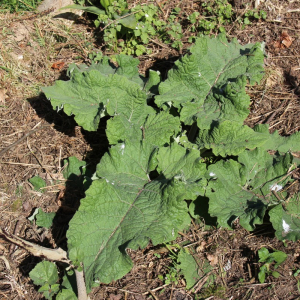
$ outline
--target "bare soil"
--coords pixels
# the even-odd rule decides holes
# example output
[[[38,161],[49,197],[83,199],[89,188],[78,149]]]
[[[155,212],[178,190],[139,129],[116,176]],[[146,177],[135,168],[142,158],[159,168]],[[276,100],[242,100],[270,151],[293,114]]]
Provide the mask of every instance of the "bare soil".
[[[83,196],[80,191],[66,189],[65,181],[62,175],[62,161],[72,155],[96,164],[100,154],[106,152],[105,124],[100,127],[96,135],[84,131],[69,117],[52,109],[50,103],[40,91],[40,87],[52,85],[56,79],[67,79],[66,70],[70,63],[89,63],[88,53],[106,50],[91,21],[85,14],[71,25],[46,14],[25,13],[17,15],[1,11],[0,16],[0,206],[0,226],[9,232],[47,247],[65,247],[67,225]],[[190,231],[182,233],[177,243],[193,245],[198,262],[209,260],[216,278],[213,286],[205,287],[208,273],[195,285],[196,294],[185,289],[185,280],[178,275],[177,282],[168,284],[158,278],[169,273],[173,263],[168,250],[164,246],[156,247],[150,245],[144,250],[128,251],[134,262],[133,270],[120,280],[94,289],[90,295],[90,299],[137,299],[172,299],[176,300],[199,299],[300,299],[300,277],[296,271],[300,269],[300,242],[280,242],[274,236],[274,232],[267,221],[254,232],[248,232],[237,225],[233,231],[218,228],[206,229],[203,224],[192,224]],[[261,123],[268,123],[271,131],[278,130],[281,135],[289,135],[300,130],[300,1],[275,0],[264,0],[259,7],[267,12],[267,20],[255,22],[243,29],[237,21],[227,26],[228,39],[236,38],[243,44],[260,41],[266,43],[265,77],[259,85],[247,88],[252,100],[250,117],[245,122],[250,126]],[[27,275],[40,260],[30,255],[24,250],[0,238],[0,299],[43,299]],[[162,46],[154,41],[148,45],[152,48],[152,55],[140,57],[140,70],[145,73],[149,68],[161,70],[163,77],[190,45],[186,41],[182,50],[178,51],[167,45]],[[260,267],[257,251],[263,247],[288,253],[288,259],[278,268],[279,278],[268,276],[265,283],[259,283],[257,275]],[[58,226],[53,230],[39,229],[27,219],[38,206],[47,212],[58,212]],[[157,1],[166,15],[175,7],[181,7],[183,12],[189,13],[200,8],[196,1]],[[47,186],[42,193],[35,191],[27,179],[38,175],[46,180]],[[245,9],[245,3],[254,6],[254,1],[235,0],[232,7],[241,14]],[[192,34],[186,30],[184,42]],[[128,1],[132,7],[139,1]],[[286,33],[290,44],[287,48]]]

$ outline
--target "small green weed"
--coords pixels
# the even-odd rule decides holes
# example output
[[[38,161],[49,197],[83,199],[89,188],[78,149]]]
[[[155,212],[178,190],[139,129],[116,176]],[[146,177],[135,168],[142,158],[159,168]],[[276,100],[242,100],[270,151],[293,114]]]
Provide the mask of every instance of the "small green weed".
[[[263,10],[257,11],[259,10],[253,9],[255,10],[248,10],[244,15],[240,22],[241,24],[241,22],[246,25],[247,25],[251,24],[254,19],[258,20],[262,19],[265,20],[267,16],[267,13]]]
[[[36,33],[37,36],[36,40],[41,47],[44,47],[46,44],[46,42],[43,36],[42,35],[40,30],[36,24],[33,25],[35,25]]]
[[[44,294],[42,295],[47,299],[52,299],[54,295],[58,293],[60,285],[56,283],[59,279],[58,275],[58,271],[56,266],[54,263],[47,261],[43,261],[36,265],[34,269],[30,272],[30,277],[36,285],[41,286],[38,291]]]
[[[295,277],[297,277],[300,273],[300,269],[297,269],[293,275]]]
[[[158,275],[158,278],[166,284],[173,284],[173,282],[176,286],[178,284],[179,276],[179,274],[176,267],[174,266],[168,268],[168,273],[165,274],[165,278],[163,275]]]
[[[175,244],[171,246],[167,245],[165,246],[169,251],[169,256],[171,260],[171,263],[169,267],[167,267],[168,272],[164,276],[159,274],[158,278],[165,284],[178,284],[180,277],[185,279],[185,288],[188,290],[192,290],[198,281],[205,276],[209,276],[203,286],[205,288],[209,286],[214,284],[215,276],[212,272],[212,268],[207,260],[201,261],[197,261],[196,257],[192,254],[195,250],[182,247],[184,245]]]
[[[54,212],[48,213],[44,212],[41,208],[36,208],[32,215],[27,219],[30,220],[32,222],[35,220],[36,225],[39,227],[49,228],[51,227],[53,223],[53,219],[55,218],[56,213]]]
[[[258,251],[259,259],[260,257],[259,262],[265,263],[260,267],[260,270],[258,274],[258,278],[260,282],[260,283],[264,283],[265,281],[266,276],[271,275],[276,278],[280,276],[279,272],[275,271],[270,268],[273,263],[275,263],[274,268],[275,269],[286,260],[287,256],[288,255],[281,251],[276,251],[271,253],[264,247],[259,250]]]
[[[92,63],[96,63],[102,60],[103,57],[102,52],[96,52],[94,51],[88,54],[88,58],[90,59]]]
[[[177,285],[179,280],[180,275],[179,272],[178,268],[179,269],[177,261],[178,257],[178,253],[173,250],[174,249],[180,249],[180,246],[177,244],[171,246],[166,244],[165,246],[169,251],[169,256],[171,260],[171,265],[167,267],[168,272],[163,276],[164,275],[158,275],[158,278],[165,284],[173,284]]]

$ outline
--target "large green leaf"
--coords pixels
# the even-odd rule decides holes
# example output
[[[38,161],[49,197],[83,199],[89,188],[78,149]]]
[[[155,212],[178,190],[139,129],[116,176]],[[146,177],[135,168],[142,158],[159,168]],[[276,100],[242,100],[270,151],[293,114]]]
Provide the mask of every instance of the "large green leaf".
[[[196,143],[202,148],[212,149],[214,155],[220,155],[224,157],[231,155],[238,155],[246,149],[253,149],[265,143],[268,135],[258,133],[249,127],[245,125],[240,124],[236,122],[228,121],[223,122],[212,125],[210,129],[204,129],[199,131],[199,137]]]
[[[147,80],[139,75],[137,66],[139,61],[129,56],[121,55],[117,57],[118,69],[109,63],[108,59],[104,58],[99,64],[88,67],[82,65],[78,67],[72,65],[69,70],[69,74],[71,77],[69,81],[65,81],[57,80],[54,86],[41,88],[51,103],[54,109],[63,109],[67,115],[74,115],[76,122],[86,130],[95,131],[98,127],[101,118],[107,114],[112,116],[116,115],[124,115],[128,120],[132,121],[140,119],[140,114],[141,116],[154,110],[147,105],[147,97],[151,95],[145,86]],[[153,87],[154,83],[148,87],[149,88]]]
[[[286,152],[291,151],[295,152],[300,151],[300,133],[298,132],[288,137],[283,137],[279,135],[277,131],[271,134],[269,132],[268,125],[256,125],[253,129],[247,126],[234,121],[227,120],[220,123],[212,123],[209,129],[199,129],[199,137],[196,142],[200,148],[212,149],[213,154],[225,157],[229,155],[238,155],[246,149],[253,149],[257,147],[260,147],[266,150],[273,150],[285,153]]]
[[[253,230],[256,224],[261,224],[267,208],[280,200],[278,200],[275,193],[283,189],[290,178],[285,176],[292,164],[292,156],[288,154],[284,156],[273,157],[261,149],[256,149],[252,151],[244,151],[239,157],[239,162],[235,161],[231,159],[226,161],[223,160],[209,166],[208,171],[210,179],[206,195],[209,199],[209,212],[212,216],[216,216],[220,225],[224,227],[230,227],[233,221],[239,218],[240,224],[245,228],[249,230]],[[285,192],[282,196],[286,196]]]
[[[203,103],[195,102],[193,101],[185,104],[181,111],[181,120],[186,124],[191,125],[195,120],[200,129],[208,129],[213,122],[222,122],[225,120],[233,120],[241,124],[249,114],[250,97],[245,93],[246,76],[242,76],[235,82],[228,82],[224,88],[214,89],[208,94]]]
[[[116,74],[121,75],[122,75],[135,82],[142,86],[144,85],[144,79],[139,73],[138,66],[140,62],[139,59],[127,55],[121,54],[116,56],[116,60],[118,65],[118,67],[116,70]]]
[[[75,74],[78,72],[82,73],[83,72],[88,72],[92,70],[96,70],[100,72],[101,74],[106,75],[115,74],[117,70],[117,67],[112,63],[110,61],[108,57],[104,56],[99,63],[92,63],[89,67],[85,64],[76,65],[75,63],[70,64],[67,72],[68,76],[72,79],[73,74]]]
[[[93,63],[89,66],[82,64],[81,65],[71,64],[68,69],[68,76],[72,78],[73,73],[80,72],[88,72],[92,70],[96,70],[105,75],[109,75],[116,74],[121,75],[134,82],[139,84],[141,88],[145,90],[150,98],[151,96],[150,90],[156,89],[161,79],[158,71],[149,70],[149,77],[147,78],[139,74],[138,66],[140,62],[137,58],[123,54],[115,55],[115,58],[117,65],[109,60],[110,57],[104,56],[99,63]]]
[[[190,221],[187,206],[184,199],[188,199],[191,194],[189,187],[197,184],[190,178],[197,173],[200,178],[200,172],[203,168],[199,166],[200,162],[195,159],[199,156],[199,152],[188,152],[183,148],[184,155],[180,155],[179,145],[174,149],[169,151],[166,149],[157,155],[157,148],[151,145],[137,141],[121,143],[111,147],[109,154],[105,154],[97,168],[97,176],[102,179],[94,181],[90,188],[86,191],[86,198],[82,199],[80,208],[71,221],[67,235],[69,250],[83,257],[82,261],[85,273],[87,287],[90,289],[95,282],[102,282],[107,283],[123,276],[131,269],[132,263],[126,252],[126,248],[136,249],[147,245],[150,239],[154,245],[175,239],[178,231],[187,227]],[[155,178],[150,178],[151,172],[156,168],[157,162],[160,166],[159,173]],[[204,190],[199,178],[198,188],[200,195]],[[177,169],[175,160],[171,155],[176,155],[179,161]],[[185,162],[190,166],[185,168]],[[186,181],[179,179],[186,177]]]
[[[126,78],[117,74],[106,76],[95,70],[89,72],[77,73],[72,76],[72,80],[68,81],[56,81],[55,85],[51,87],[46,87],[42,90],[51,101],[53,108],[59,108],[63,107],[66,114],[70,115],[74,114],[76,122],[86,130],[94,131],[97,130],[100,119],[105,114],[105,110],[110,115],[121,113],[129,118],[134,115],[138,115],[144,111],[146,104],[146,96],[145,92],[141,91],[139,85],[130,81]]]
[[[216,38],[202,37],[196,40],[195,44],[190,50],[191,54],[184,56],[181,60],[176,62],[174,67],[168,74],[168,79],[159,86],[160,95],[156,97],[155,103],[159,106],[168,106],[172,105],[181,110],[181,120],[186,124],[191,124],[197,120],[200,129],[208,128],[212,120],[234,119],[242,122],[248,114],[248,107],[250,103],[249,97],[245,93],[244,88],[248,80],[252,84],[259,81],[263,75],[263,64],[264,52],[263,45],[259,44],[242,46],[235,40],[229,43],[224,35],[220,35]]]
[[[273,226],[276,231],[276,237],[281,240],[287,239],[289,240],[296,241],[300,239],[300,208],[299,193],[291,198],[282,202],[270,210],[269,215]]]
[[[174,135],[178,133],[180,129],[180,123],[179,118],[173,116],[167,112],[161,112],[157,114],[153,111],[150,115],[142,114],[135,121],[128,120],[125,116],[121,115],[116,116],[112,119],[108,120],[106,133],[110,144],[114,144],[125,141],[132,140],[145,140],[150,144],[158,146],[162,146],[170,143],[170,136]]]

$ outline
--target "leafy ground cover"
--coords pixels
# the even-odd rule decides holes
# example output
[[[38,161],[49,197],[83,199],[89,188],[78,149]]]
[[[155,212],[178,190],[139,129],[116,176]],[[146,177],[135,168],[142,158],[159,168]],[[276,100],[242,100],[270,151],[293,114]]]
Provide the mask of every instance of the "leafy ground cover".
[[[73,172],[70,167],[63,167],[61,161],[71,156],[86,160],[92,165],[99,162],[99,157],[107,151],[108,143],[115,144],[119,138],[111,134],[106,141],[105,125],[100,126],[96,135],[78,127],[72,117],[68,118],[62,111],[55,113],[44,95],[37,96],[41,87],[53,85],[55,79],[66,79],[67,66],[74,62],[89,64],[99,50],[99,45],[88,31],[94,25],[83,19],[70,27],[46,16],[29,19],[6,13],[1,16],[5,25],[2,32],[1,55],[1,110],[3,150],[1,164],[1,193],[2,201],[1,226],[11,232],[42,245],[52,248],[59,246],[64,248],[66,243],[65,234],[68,222],[78,207],[84,191],[78,184],[72,184],[80,176],[65,182],[65,177]],[[211,297],[215,299],[252,299],[261,298],[298,299],[298,242],[279,241],[275,237],[275,233],[267,219],[253,232],[249,232],[234,223],[235,231],[214,228],[214,220],[206,221],[206,226],[196,220],[189,231],[182,231],[176,243],[156,246],[149,245],[146,249],[126,251],[135,264],[131,272],[120,280],[93,290],[91,297],[95,299],[103,298],[112,299],[205,299]],[[272,131],[276,129],[283,137],[297,132],[298,125],[299,97],[299,65],[296,52],[299,42],[296,36],[298,8],[287,2],[281,6],[273,0],[260,5],[268,14],[267,20],[245,28],[238,21],[225,26],[230,40],[235,37],[243,44],[265,41],[267,55],[265,59],[266,73],[260,85],[248,86],[246,91],[250,98],[251,111],[243,126],[252,127],[267,123]],[[1,292],[8,298],[16,297],[34,299],[40,298],[27,275],[39,261],[23,250],[3,241]],[[160,47],[157,43],[149,44],[153,54],[141,56],[140,71],[144,75],[149,68],[160,71],[163,79],[167,78],[167,72],[190,44],[186,41],[183,49],[175,50],[169,42]],[[287,254],[287,260],[276,265],[270,261],[263,284],[259,278],[259,273],[269,261],[262,261],[258,251],[266,246],[272,254],[278,249]],[[50,230],[37,227],[45,221],[32,222],[26,218],[39,206],[46,212],[57,212],[55,223],[59,224]],[[187,122],[200,112],[184,106],[180,118]],[[192,9],[179,2],[171,1],[161,6],[166,13],[177,7]],[[201,141],[208,149],[212,143],[204,130],[201,136]],[[9,149],[6,148],[30,130],[36,130]],[[242,1],[232,3],[235,11],[246,10]],[[186,271],[191,264],[199,269],[194,274],[186,275]],[[163,86],[163,92],[167,94],[177,80]],[[109,169],[101,168],[97,171],[109,180]],[[295,170],[293,188],[298,191],[298,176]],[[285,29],[293,43],[287,47],[285,38]],[[210,172],[215,173],[226,168],[225,164]],[[46,184],[32,180],[37,174]],[[215,154],[222,155],[224,148],[218,147]],[[237,169],[237,164],[229,160],[227,164]],[[219,205],[214,209],[214,216],[221,209]],[[271,272],[277,272],[280,276],[273,277]],[[164,105],[158,97],[155,102]],[[265,130],[255,131],[264,135]],[[220,140],[220,146],[228,139]],[[267,140],[267,147],[273,144]],[[226,213],[226,206],[220,213]],[[216,127],[218,131],[222,132],[222,128]],[[129,3],[132,7],[138,3]],[[275,228],[281,235],[280,228]],[[235,152],[238,147],[232,147]],[[186,287],[195,289],[189,291]]]

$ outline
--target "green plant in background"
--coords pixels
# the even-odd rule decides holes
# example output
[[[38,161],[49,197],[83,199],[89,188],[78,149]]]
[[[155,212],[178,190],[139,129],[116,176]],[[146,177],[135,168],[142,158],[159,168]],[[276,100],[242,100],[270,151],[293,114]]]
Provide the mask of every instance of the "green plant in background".
[[[198,32],[197,31],[197,25],[200,14],[198,11],[194,11],[196,12],[191,13],[187,18],[191,24],[189,28],[190,31],[194,33]],[[194,42],[195,38],[195,36],[190,36],[188,40],[190,43]]]
[[[180,10],[179,8],[175,8],[171,13],[167,21],[161,20],[159,17],[159,8],[153,4],[143,5],[137,5],[130,10],[128,10],[127,1],[123,0],[116,1],[105,1],[101,4],[104,10],[101,9],[96,6],[89,6],[85,7],[81,5],[72,5],[67,7],[72,8],[80,9],[97,15],[98,16],[95,22],[96,27],[101,27],[103,32],[103,37],[106,47],[113,50],[113,51],[129,55],[141,55],[145,53],[150,54],[151,50],[146,47],[150,39],[157,39],[161,42],[169,44],[173,47],[179,49],[182,47],[182,27],[179,21],[175,20]]]
[[[107,10],[109,6],[113,3],[113,0],[100,0],[100,3],[105,10]]]
[[[252,20],[258,20],[262,19],[265,20],[267,16],[267,13],[263,10],[258,10],[260,11],[253,9],[255,10],[250,10],[246,11],[242,18],[238,21],[241,23],[248,25],[252,23]]]
[[[1,0],[0,3],[0,10],[8,9],[11,13],[15,12],[28,11],[34,11],[42,0],[25,0],[21,1],[17,0]]]
[[[259,250],[258,251],[259,258],[259,262],[263,263],[258,274],[258,278],[260,282],[260,283],[264,283],[266,278],[266,276],[272,275],[273,277],[278,278],[280,275],[280,273],[276,271],[271,269],[272,265],[274,265],[273,269],[275,269],[286,260],[287,256],[287,254],[281,251],[275,251],[270,253],[269,250],[264,247]]]
[[[114,1],[108,0],[100,0],[100,5],[105,9],[101,9],[95,5],[88,6],[84,6],[76,4],[64,7],[64,8],[68,8],[79,9],[96,15],[99,17],[94,21],[97,28],[102,24],[105,28],[104,33],[104,40],[108,46],[117,52],[118,48],[117,40],[124,38],[127,40],[129,34],[132,30],[137,28],[137,21],[134,15],[135,13],[128,10],[127,7],[127,1],[123,0]]]
[[[162,41],[162,36],[166,36],[166,29],[167,23],[159,19],[158,11],[158,7],[152,4],[146,5],[137,5],[131,9],[128,13],[134,21],[132,22],[131,26],[122,26],[122,24],[117,24],[111,21],[111,16],[117,13],[127,12],[127,5],[126,1],[120,0],[118,1],[114,1],[107,9],[107,15],[99,15],[95,23],[97,27],[101,25],[105,27],[103,37],[107,46],[116,52],[131,55],[141,55],[145,53],[150,54],[151,50],[146,46],[151,38],[158,38]]]
[[[167,35],[163,36],[163,41],[167,43],[171,44],[172,47],[177,49],[181,49],[183,45],[182,43],[183,33],[182,26],[178,20],[177,22],[177,15],[181,12],[180,8],[176,7],[177,8],[174,8],[170,15],[166,24],[164,24],[164,28],[166,31]]]
[[[90,59],[92,63],[97,63],[103,59],[103,56],[102,52],[96,52],[94,51],[88,54],[88,58]]]
[[[100,1],[102,9],[95,5],[87,6],[83,6],[81,0],[80,5],[73,5],[67,7],[80,9],[97,15],[97,19],[94,22],[96,27],[100,27],[103,32],[103,39],[107,48],[117,53],[121,53],[129,55],[135,55],[150,54],[152,50],[146,47],[150,40],[170,45],[172,47],[180,50],[183,46],[182,39],[184,35],[183,24],[189,21],[188,30],[195,33],[195,35],[215,33],[225,31],[224,26],[236,21],[237,16],[228,0],[221,0],[200,2],[200,6],[199,11],[196,11],[184,17],[182,16],[180,7],[175,7],[171,12],[167,20],[163,20],[158,6],[152,3],[145,5],[137,5],[130,10],[128,10],[127,0],[119,0],[115,1],[107,0]],[[248,10],[238,21],[245,25],[250,24],[252,19],[266,18],[266,13],[263,11]],[[190,35],[188,42],[194,42],[195,37]]]
[[[192,13],[187,18],[191,24],[190,28],[191,32],[196,32],[204,34],[209,34],[219,32],[225,32],[224,26],[231,24],[237,20],[241,24],[247,25],[251,24],[253,20],[266,19],[266,12],[262,10],[252,10],[250,9],[246,10],[242,16],[238,16],[237,14],[228,0],[220,0],[214,1],[211,0],[207,1],[200,1],[200,10]],[[193,41],[194,37],[190,37],[189,42]]]
[[[206,1],[201,3],[201,11],[202,9],[201,15],[198,15],[198,19],[197,28],[201,33],[208,34],[212,32],[221,31],[219,32],[224,32],[225,30],[223,26],[228,24],[233,21],[234,13],[231,4],[229,4],[227,0],[215,0],[213,1]],[[192,20],[195,25],[195,16],[193,16]]]

